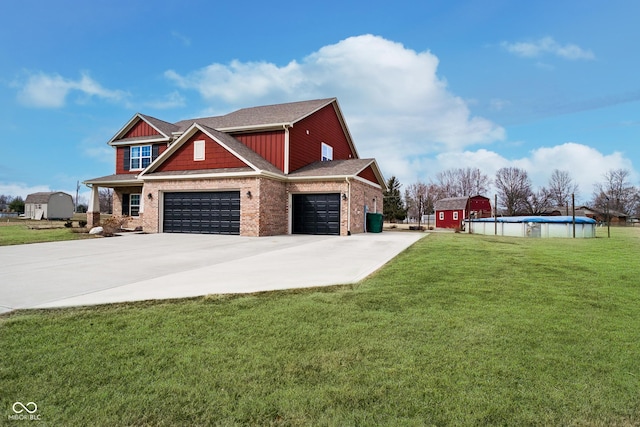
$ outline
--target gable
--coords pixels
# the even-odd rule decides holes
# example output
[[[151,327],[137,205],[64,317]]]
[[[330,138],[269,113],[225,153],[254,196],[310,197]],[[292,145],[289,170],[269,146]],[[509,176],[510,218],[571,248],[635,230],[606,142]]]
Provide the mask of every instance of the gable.
[[[368,167],[358,174],[357,176],[374,183],[381,185],[374,171],[372,166],[368,166]]]
[[[292,172],[316,161],[321,160],[322,148],[322,142],[333,147],[333,160],[344,160],[358,158],[357,154],[351,146],[347,132],[337,114],[334,104],[330,104],[298,122],[290,130],[290,164],[289,171]]]
[[[194,170],[233,168],[247,167],[247,164],[235,156],[204,132],[198,130],[191,136],[173,153],[161,164],[154,170],[158,172]],[[195,141],[204,141],[204,160],[194,161],[194,153]]]
[[[162,138],[162,135],[148,123],[142,120],[138,120],[138,122],[130,129],[125,133],[121,139],[135,138],[157,136]]]

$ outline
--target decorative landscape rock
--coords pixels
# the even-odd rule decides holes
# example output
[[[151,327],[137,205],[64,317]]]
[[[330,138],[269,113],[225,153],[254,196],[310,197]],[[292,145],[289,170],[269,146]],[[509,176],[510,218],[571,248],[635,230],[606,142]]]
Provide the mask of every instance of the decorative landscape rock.
[[[89,234],[94,235],[102,235],[104,231],[103,227],[99,226],[95,227],[93,227],[89,232]]]

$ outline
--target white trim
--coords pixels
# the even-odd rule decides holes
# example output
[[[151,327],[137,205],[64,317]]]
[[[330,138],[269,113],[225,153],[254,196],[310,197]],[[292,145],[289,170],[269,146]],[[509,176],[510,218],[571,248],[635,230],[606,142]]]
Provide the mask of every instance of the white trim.
[[[136,113],[112,138],[108,142],[108,144],[113,146],[122,145],[131,145],[132,141],[135,144],[134,140],[123,142],[115,142],[115,140],[123,134],[130,130],[137,122],[134,123],[135,119],[137,118],[143,121],[157,131],[161,135],[165,138],[141,141],[141,143],[152,142],[170,141],[171,138],[143,117],[140,113]]]
[[[169,138],[153,138],[155,139],[135,140],[133,139],[129,140],[114,142],[110,142],[109,145],[114,146],[130,146],[143,145],[147,145],[151,143],[165,142],[169,142],[172,140]]]
[[[194,147],[194,156],[193,160],[196,161],[204,161],[205,159],[205,149],[206,145],[205,140],[195,140],[197,141],[193,141]]]
[[[197,123],[193,123],[190,128],[185,131],[181,137],[172,144],[149,165],[139,176],[146,178],[146,174],[151,173],[158,166],[164,162],[165,160],[176,152],[178,148],[182,146],[198,130],[204,133],[226,150],[244,163],[256,172],[259,173],[262,171],[242,156],[233,150],[222,141],[210,133],[206,127],[202,126]]]
[[[333,147],[325,142],[321,142],[321,161],[331,161],[333,160]],[[325,148],[327,148],[327,154],[330,154],[330,156],[327,156],[325,160]]]
[[[142,211],[142,193],[129,193],[129,213],[128,211],[129,216],[130,216],[134,218],[139,218]],[[139,198],[138,204],[136,205],[138,209],[138,215],[135,216],[131,214],[131,210],[133,206],[132,199],[133,196],[138,196]]]
[[[149,167],[153,161],[153,144],[145,144],[143,145],[138,145],[129,147],[129,171],[141,171]],[[140,155],[135,158],[139,159],[139,167],[134,168],[132,164],[134,158],[132,152],[134,148],[140,148]],[[142,156],[143,148],[149,147],[149,156]],[[149,159],[149,163],[145,168],[143,165],[143,161],[144,157]]]
[[[348,178],[357,180],[364,183],[376,188],[382,189],[383,187],[380,185],[363,178],[356,175],[331,175],[329,176],[313,176],[295,177],[287,176],[285,180],[292,181],[334,181],[343,180]]]
[[[254,177],[260,174],[255,172],[229,172],[227,173],[207,173],[197,174],[175,175],[149,176],[144,176],[144,181],[163,180],[182,180],[210,178],[222,178],[245,177]]]
[[[284,173],[286,176],[289,172],[290,152],[290,134],[289,127],[285,125],[284,128]]]
[[[374,187],[380,189],[382,189],[382,186],[366,179],[359,176],[354,176],[353,179],[357,180]]]

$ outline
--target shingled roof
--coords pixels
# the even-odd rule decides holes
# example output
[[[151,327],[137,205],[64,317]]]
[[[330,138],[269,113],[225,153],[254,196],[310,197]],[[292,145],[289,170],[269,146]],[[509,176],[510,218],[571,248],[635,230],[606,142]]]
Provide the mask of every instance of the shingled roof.
[[[441,199],[435,202],[434,208],[438,211],[443,210],[462,210],[466,209],[469,197],[457,197],[453,198],[447,198]]]
[[[51,196],[57,194],[61,194],[68,195],[67,193],[59,192],[38,192],[27,195],[26,200],[25,198],[25,203],[42,204],[47,204],[49,201]]]
[[[290,125],[308,116],[318,110],[336,101],[336,98],[321,99],[253,107],[241,109],[223,116],[209,117],[190,119],[180,121],[174,124],[183,131],[190,127],[194,122],[218,130],[225,129],[259,127],[274,125]]]
[[[293,178],[314,177],[343,176],[355,176],[375,161],[372,159],[349,159],[347,160],[319,161],[314,162],[289,174],[289,177]]]
[[[141,118],[142,117],[157,129],[166,135],[170,137],[172,133],[180,131],[180,128],[176,125],[156,118],[151,116],[140,114]]]

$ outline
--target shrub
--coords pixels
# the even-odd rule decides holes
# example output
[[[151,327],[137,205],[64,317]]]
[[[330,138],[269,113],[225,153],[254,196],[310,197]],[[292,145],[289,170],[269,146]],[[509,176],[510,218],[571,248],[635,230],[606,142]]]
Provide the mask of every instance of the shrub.
[[[123,217],[114,215],[100,222],[103,229],[103,236],[112,236],[116,233],[122,231],[122,227],[129,221],[129,217]]]
[[[83,228],[86,227],[87,223],[88,222],[84,220],[80,220],[79,223],[79,227]]]

